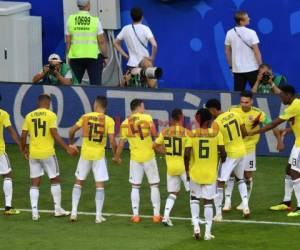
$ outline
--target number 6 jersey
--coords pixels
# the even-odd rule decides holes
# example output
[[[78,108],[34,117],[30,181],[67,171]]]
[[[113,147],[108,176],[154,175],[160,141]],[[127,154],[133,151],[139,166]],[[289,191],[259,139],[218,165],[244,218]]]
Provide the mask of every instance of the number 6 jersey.
[[[54,140],[50,132],[50,128],[57,128],[57,118],[56,114],[49,110],[44,108],[40,108],[33,111],[26,115],[22,130],[28,131],[29,137],[29,146],[30,158],[35,159],[45,159],[51,156],[55,155]]]

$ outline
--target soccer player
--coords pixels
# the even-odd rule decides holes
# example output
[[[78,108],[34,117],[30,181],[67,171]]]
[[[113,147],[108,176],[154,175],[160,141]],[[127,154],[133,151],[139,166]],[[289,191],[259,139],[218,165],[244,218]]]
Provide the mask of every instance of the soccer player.
[[[216,99],[210,99],[206,104],[206,106],[211,113],[216,122],[223,137],[225,148],[227,155],[226,161],[222,164],[219,171],[218,182],[217,195],[215,199],[216,215],[214,219],[217,222],[221,222],[223,218],[222,217],[222,213],[223,193],[224,185],[229,179],[233,171],[238,181],[238,187],[240,195],[242,199],[243,207],[243,214],[244,218],[250,218],[250,210],[248,204],[247,188],[244,179],[244,169],[243,160],[246,153],[246,148],[243,139],[243,134],[246,134],[245,127],[239,115],[235,113],[227,111],[222,113],[220,101]]]
[[[281,89],[280,97],[283,104],[288,106],[280,116],[274,120],[271,124],[267,125],[259,130],[248,134],[252,135],[258,133],[264,133],[276,127],[280,124],[288,120],[295,137],[295,143],[291,152],[288,163],[287,170],[288,175],[291,177],[293,189],[294,190],[297,202],[297,207],[294,211],[290,212],[287,216],[292,217],[300,216],[300,99],[297,99],[295,95],[295,90],[293,86],[289,85],[284,85]],[[277,209],[271,207],[272,210],[287,210],[290,206],[292,191],[289,187],[285,189],[285,197],[283,203],[279,205]]]
[[[191,137],[192,146],[186,150],[186,159],[185,161],[186,167],[189,171],[190,179],[190,205],[193,225],[194,227],[194,238],[198,240],[201,238],[199,220],[200,206],[199,208],[200,199],[204,200],[205,233],[204,240],[210,240],[215,238],[211,233],[212,222],[213,218],[213,200],[216,195],[216,184],[218,168],[218,153],[220,152],[221,161],[224,162],[226,158],[226,154],[223,141],[223,138],[217,126],[213,126],[212,121],[212,116],[208,110],[203,108],[198,110],[195,117],[198,124],[198,128],[192,131],[193,133]]]
[[[121,134],[114,161],[120,163],[120,157],[127,139],[129,143],[130,153],[130,172],[129,181],[132,185],[131,198],[133,216],[131,219],[132,222],[137,223],[141,221],[139,214],[139,210],[140,196],[139,191],[143,178],[144,174],[146,174],[151,190],[151,198],[153,209],[153,215],[152,219],[154,223],[161,223],[160,208],[160,199],[159,184],[160,180],[153,145],[152,136],[154,132],[154,124],[151,116],[145,113],[145,107],[143,101],[140,99],[135,99],[131,101],[130,105],[132,113],[121,125]]]
[[[66,145],[62,138],[61,138],[57,132],[57,115],[50,110],[51,98],[48,94],[41,94],[38,98],[38,109],[35,110],[26,115],[22,130],[21,141],[21,148],[24,153],[25,158],[29,160],[31,184],[30,193],[30,198],[32,210],[32,220],[36,221],[39,220],[38,204],[39,194],[39,188],[41,181],[41,177],[46,171],[51,183],[51,191],[54,202],[54,216],[59,217],[68,215],[70,214],[61,207],[61,190],[59,172],[59,168],[56,156],[55,157],[54,140],[71,155],[77,155],[77,150],[75,147]],[[27,135],[29,135],[29,156],[26,150],[26,145]]]
[[[163,152],[166,156],[167,172],[167,188],[169,195],[166,202],[162,223],[167,226],[173,226],[170,216],[171,211],[178,196],[181,186],[181,181],[184,186],[186,191],[189,191],[189,183],[187,179],[184,162],[184,155],[186,147],[191,147],[190,139],[189,139],[187,130],[182,126],[184,117],[181,109],[176,108],[171,112],[172,120],[173,124],[169,127],[164,129],[154,143],[154,148],[159,152]]]
[[[4,214],[7,215],[15,215],[20,214],[20,211],[16,209],[12,208],[13,185],[12,184],[12,170],[9,159],[5,151],[5,143],[3,135],[3,131],[5,127],[6,128],[11,137],[18,146],[20,147],[20,142],[18,136],[11,123],[9,114],[4,110],[0,108],[0,173],[3,177],[3,189],[5,197],[5,207]]]
[[[106,220],[102,215],[102,210],[104,202],[105,193],[104,192],[104,182],[109,180],[105,155],[105,147],[107,143],[107,137],[109,138],[110,144],[113,150],[113,154],[115,151],[116,145],[114,133],[115,133],[115,123],[113,119],[105,114],[107,103],[107,98],[103,96],[97,96],[94,103],[94,111],[83,115],[70,130],[69,134],[70,140],[70,144],[74,144],[74,138],[76,131],[82,128],[83,143],[81,149],[81,156],[78,163],[76,173],[75,171],[76,180],[73,188],[72,197],[72,210],[70,218],[70,221],[77,221],[77,210],[81,194],[82,187],[91,169],[92,169],[95,181],[96,191],[95,197],[96,209],[96,216],[95,223],[101,223]]]
[[[261,110],[253,106],[253,96],[252,92],[248,91],[242,91],[240,95],[240,105],[237,105],[230,108],[229,111],[236,113],[240,116],[242,121],[245,125],[247,131],[252,131],[257,130],[257,126],[261,124],[266,125],[271,123],[271,119]],[[248,136],[244,137],[244,141],[246,149],[246,155],[244,158],[244,175],[247,187],[248,195],[248,203],[249,201],[253,186],[253,175],[252,173],[256,171],[256,145],[260,138],[259,134],[254,136]],[[235,180],[234,175],[226,182],[225,195],[225,203],[222,211],[231,211],[231,198]],[[273,129],[273,133],[277,139],[277,150],[283,150],[284,146],[280,133],[279,129]],[[237,208],[237,210],[243,210],[242,202]]]

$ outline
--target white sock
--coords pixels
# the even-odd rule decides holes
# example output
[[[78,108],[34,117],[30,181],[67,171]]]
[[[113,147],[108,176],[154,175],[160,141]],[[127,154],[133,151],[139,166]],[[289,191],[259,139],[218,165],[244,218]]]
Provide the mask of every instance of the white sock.
[[[240,180],[239,182],[238,180],[238,187],[240,195],[242,200],[243,208],[248,208],[248,200],[247,187],[244,180]]]
[[[291,176],[287,175],[285,177],[285,192],[283,202],[290,202],[292,197],[293,188],[293,184]]]
[[[81,186],[76,184],[73,186],[72,197],[72,214],[76,215],[77,213],[78,206],[81,194]]]
[[[248,204],[249,202],[249,200],[252,192],[253,186],[253,178],[251,177],[250,179],[246,179],[247,194],[248,200]]]
[[[133,186],[132,188],[131,195],[131,199],[133,215],[135,216],[139,215],[139,206],[140,200],[139,187]]]
[[[217,194],[214,200],[215,207],[216,211],[216,215],[222,215],[222,211],[223,195],[224,197],[223,192],[223,188],[218,187],[217,190]]]
[[[30,198],[32,210],[32,213],[37,213],[38,211],[38,206],[39,192],[39,188],[37,187],[32,186],[30,189]]]
[[[230,177],[230,179],[226,182],[225,195],[225,199],[230,201],[231,204],[232,191],[233,192],[235,178],[234,177]]]
[[[102,216],[102,210],[104,202],[105,195],[104,188],[96,188],[95,200],[96,206],[96,217],[98,217]]]
[[[206,224],[205,229],[205,234],[211,234],[211,230],[213,217],[213,208],[212,204],[206,204],[208,205],[204,205],[204,215]]]
[[[194,228],[195,229],[200,229],[199,222],[200,207],[199,204],[200,203],[199,200],[190,200],[190,207],[191,211],[192,221]]]
[[[153,208],[153,215],[156,216],[160,216],[160,194],[159,190],[158,185],[151,185],[151,200]]]
[[[12,205],[12,196],[13,192],[12,179],[10,178],[4,178],[3,187],[3,189],[5,197],[5,206],[7,207],[11,207]]]
[[[175,201],[177,197],[177,196],[173,194],[169,194],[168,199],[167,197],[164,213],[164,218],[168,218],[170,217],[170,213],[174,205]]]
[[[57,210],[61,209],[61,185],[59,184],[52,184],[51,187],[51,192],[53,197],[54,205],[55,210]]]
[[[293,187],[297,201],[297,208],[300,208],[300,177],[299,179],[293,180]]]

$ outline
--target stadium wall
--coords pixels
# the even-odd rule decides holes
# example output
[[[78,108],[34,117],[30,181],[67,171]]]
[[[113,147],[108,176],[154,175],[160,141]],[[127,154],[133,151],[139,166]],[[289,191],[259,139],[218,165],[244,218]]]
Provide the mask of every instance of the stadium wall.
[[[159,0],[121,0],[121,7],[122,25],[128,24],[130,20],[129,10],[133,6],[142,6],[145,11],[145,23],[151,27],[158,41],[159,49],[157,64],[164,68],[164,76],[160,83],[160,87],[169,88],[185,88],[219,90],[232,90],[232,78],[225,59],[224,50],[224,42],[225,32],[234,25],[232,17],[234,12],[239,9],[247,10],[251,18],[251,23],[250,27],[256,30],[261,41],[261,46],[264,62],[271,64],[275,72],[285,74],[290,84],[291,82],[300,93],[300,86],[298,82],[300,78],[300,71],[298,70],[300,50],[300,1],[278,0],[274,1],[248,0],[172,0],[163,2]],[[64,38],[63,7],[63,1],[43,0],[18,0],[32,3],[32,15],[42,16],[43,28],[43,57],[45,62],[49,54],[56,52],[63,56],[65,51]]]
[[[97,95],[106,95],[109,99],[107,114],[114,118],[116,125],[116,129],[118,134],[120,125],[124,118],[130,114],[130,101],[135,98],[140,98],[144,100],[147,110],[154,118],[159,130],[168,123],[170,111],[176,107],[182,108],[185,115],[185,123],[188,128],[192,123],[197,109],[205,104],[208,99],[212,98],[216,98],[220,99],[224,110],[233,105],[239,103],[239,93],[223,92],[201,91],[178,89],[172,90],[166,89],[154,90],[110,88],[102,88],[89,86],[75,87],[62,86],[21,84],[13,83],[0,83],[0,92],[2,96],[0,107],[8,112],[11,116],[12,122],[20,135],[25,115],[33,110],[37,108],[37,97],[42,93],[49,93],[53,98],[52,109],[58,116],[58,122],[59,132],[62,137],[68,138],[68,130],[80,117],[84,113],[92,111],[92,103]],[[291,135],[286,136],[285,141],[286,147],[283,153],[276,153],[276,141],[272,132],[268,132],[267,134],[263,135],[258,146],[257,155],[274,156],[287,156],[289,153],[294,143],[294,137]],[[281,113],[284,107],[281,103],[279,97],[274,95],[256,95],[254,101],[254,105],[265,111],[273,120]],[[6,142],[12,143],[11,138],[5,133]],[[284,123],[283,127],[288,124]]]

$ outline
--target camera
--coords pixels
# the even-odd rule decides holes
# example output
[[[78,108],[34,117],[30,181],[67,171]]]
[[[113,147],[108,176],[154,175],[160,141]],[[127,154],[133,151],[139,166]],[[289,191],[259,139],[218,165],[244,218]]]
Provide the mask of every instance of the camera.
[[[147,79],[159,79],[161,78],[163,73],[162,68],[156,67],[150,67],[145,69],[141,68],[133,68],[131,71],[131,75],[134,76],[139,76],[142,80],[142,78]]]
[[[264,85],[268,84],[268,83],[272,76],[272,74],[268,72],[264,72],[266,73],[263,73],[262,80],[261,79],[261,84],[266,84]]]

